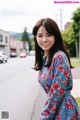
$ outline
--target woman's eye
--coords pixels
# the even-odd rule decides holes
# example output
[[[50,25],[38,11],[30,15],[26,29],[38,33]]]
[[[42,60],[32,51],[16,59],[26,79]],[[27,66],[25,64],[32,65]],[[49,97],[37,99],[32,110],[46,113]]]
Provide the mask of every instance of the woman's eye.
[[[51,34],[47,34],[47,36],[51,36]]]
[[[37,36],[41,38],[42,36],[43,35],[39,35]]]

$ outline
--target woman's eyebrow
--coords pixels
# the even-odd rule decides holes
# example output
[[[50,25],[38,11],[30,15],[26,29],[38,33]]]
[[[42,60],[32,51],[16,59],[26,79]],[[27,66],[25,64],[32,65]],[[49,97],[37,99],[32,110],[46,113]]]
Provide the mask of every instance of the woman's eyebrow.
[[[43,34],[43,32],[38,32],[40,33],[36,33],[39,34]],[[47,31],[45,34],[49,34]]]

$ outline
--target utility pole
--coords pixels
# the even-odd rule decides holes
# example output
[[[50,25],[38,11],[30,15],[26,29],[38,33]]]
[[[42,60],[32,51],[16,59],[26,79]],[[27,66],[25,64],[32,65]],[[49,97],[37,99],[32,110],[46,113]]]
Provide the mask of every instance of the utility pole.
[[[61,31],[62,33],[62,9],[60,9],[60,19]]]
[[[58,16],[56,13],[55,17],[56,15],[56,22],[58,23],[57,15]]]

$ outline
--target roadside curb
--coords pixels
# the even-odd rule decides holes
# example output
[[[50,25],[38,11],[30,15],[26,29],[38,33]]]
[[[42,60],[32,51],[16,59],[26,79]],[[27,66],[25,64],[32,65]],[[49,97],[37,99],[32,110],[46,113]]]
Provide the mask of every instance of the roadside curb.
[[[71,91],[71,93],[76,99],[76,97],[80,97],[80,91],[79,93],[80,89],[80,79],[73,79],[73,87]]]
[[[80,79],[80,67],[76,67],[72,69],[71,70],[73,78],[74,79]]]

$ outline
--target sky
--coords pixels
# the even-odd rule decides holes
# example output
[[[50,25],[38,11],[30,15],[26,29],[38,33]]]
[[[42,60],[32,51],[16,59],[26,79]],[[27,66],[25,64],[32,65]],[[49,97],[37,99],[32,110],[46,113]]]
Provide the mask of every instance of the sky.
[[[65,23],[71,21],[72,15],[75,10],[80,7],[80,3],[80,0],[74,0],[74,2],[76,1],[79,2],[79,3],[69,3],[65,3],[66,0],[64,0],[63,0],[64,4],[62,3],[54,3],[54,1],[57,2],[63,1],[61,0],[0,0],[0,29],[4,30],[5,31],[18,32],[16,33],[23,32],[25,27],[26,27],[28,32],[32,32],[32,30],[37,21],[42,18],[48,17],[54,19],[57,23],[60,29],[61,29],[61,18],[62,18],[62,29],[64,29],[64,25],[67,24]],[[61,10],[62,16],[62,17],[61,17],[60,12]],[[73,0],[71,1],[72,0],[68,0],[66,1],[70,1],[73,2]]]

